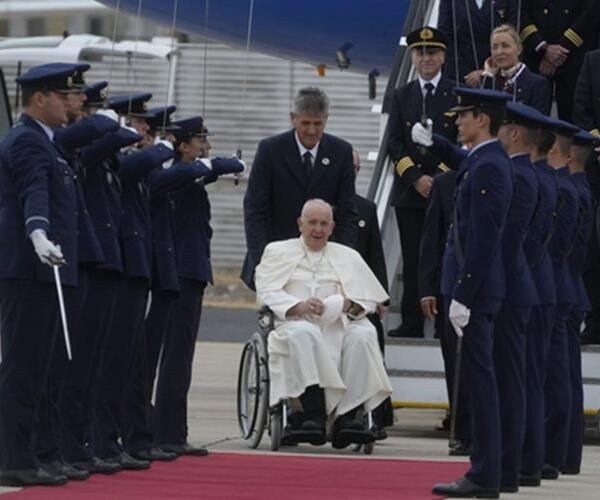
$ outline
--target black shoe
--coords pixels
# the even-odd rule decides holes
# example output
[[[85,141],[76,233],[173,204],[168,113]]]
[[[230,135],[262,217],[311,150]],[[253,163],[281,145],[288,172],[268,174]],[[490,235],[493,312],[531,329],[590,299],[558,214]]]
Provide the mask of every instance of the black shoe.
[[[164,450],[159,448],[153,447],[153,448],[142,450],[135,452],[131,452],[130,455],[134,458],[138,460],[147,461],[151,462],[154,461],[171,461],[176,459],[178,455],[176,453],[168,452]]]
[[[550,480],[554,480],[558,479],[559,475],[559,470],[558,468],[548,464],[544,464],[542,468],[541,477],[543,479]]]
[[[139,460],[134,458],[126,452],[122,452],[115,456],[106,458],[104,459],[106,462],[119,464],[123,470],[144,470],[150,468],[150,462],[146,460]]]
[[[572,466],[574,467],[565,466],[560,469],[560,473],[566,475],[576,475],[580,474],[580,468],[578,467]]]
[[[306,431],[313,431],[325,433],[325,420],[321,417],[317,417],[310,419],[306,420],[299,425],[299,430]]]
[[[373,436],[376,441],[385,440],[388,436],[386,430],[376,425],[371,428],[373,435]]]
[[[505,493],[517,493],[519,490],[519,486],[517,485],[506,485],[502,486],[501,484],[500,488],[500,492]]]
[[[50,486],[57,486],[66,484],[68,480],[66,476],[62,475],[57,475],[51,474],[40,468],[31,468],[33,469],[12,470],[0,471],[0,486],[13,487],[19,487],[39,485]]]
[[[423,338],[423,327],[414,326],[406,323],[402,323],[398,328],[388,331],[387,335],[390,337],[395,337],[418,338]]]
[[[181,455],[202,456],[206,456],[210,453],[206,448],[193,446],[188,443],[182,444],[162,444],[158,446],[162,450],[167,452],[174,453],[179,456]]]
[[[486,488],[477,485],[468,479],[464,477],[450,483],[437,483],[432,490],[432,493],[442,496],[454,498],[499,498],[499,489],[495,488]]]
[[[450,446],[449,455],[452,456],[470,456],[472,451],[471,444],[470,440],[459,440],[461,439],[455,441],[453,445]]]
[[[85,461],[70,462],[72,466],[77,469],[87,471],[91,474],[102,474],[109,475],[114,474],[122,470],[121,464],[114,462],[108,462],[97,457],[94,457],[89,460]]]
[[[341,449],[353,444],[365,444],[372,443],[375,439],[372,431],[366,429],[363,421],[353,416],[356,412],[352,411],[347,414],[338,417],[334,423],[331,442],[334,449]]]
[[[67,463],[59,461],[53,461],[53,462],[41,464],[41,468],[50,474],[56,476],[64,476],[71,480],[79,480],[79,481],[88,479],[90,477],[90,473],[86,470],[82,470],[78,469]]]
[[[541,474],[530,474],[520,473],[519,478],[519,485],[526,487],[539,487],[541,484]]]

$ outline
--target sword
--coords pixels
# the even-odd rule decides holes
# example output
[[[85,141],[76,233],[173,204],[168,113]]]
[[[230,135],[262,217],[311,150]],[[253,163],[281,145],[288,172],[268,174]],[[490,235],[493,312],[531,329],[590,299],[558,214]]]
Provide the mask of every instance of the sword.
[[[54,263],[53,269],[59,305],[62,324],[65,343],[66,350],[68,359],[72,361],[72,355],[68,328],[64,300],[62,291],[61,282],[59,271],[59,266]]]
[[[462,336],[458,336],[457,339],[454,373],[453,387],[451,411],[450,443],[452,447],[455,445],[455,434],[457,411],[460,379],[462,351]]]

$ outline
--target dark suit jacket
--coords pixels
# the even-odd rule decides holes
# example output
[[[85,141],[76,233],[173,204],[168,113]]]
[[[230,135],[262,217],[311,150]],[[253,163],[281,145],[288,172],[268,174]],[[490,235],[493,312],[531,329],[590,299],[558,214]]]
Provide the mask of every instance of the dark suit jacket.
[[[440,293],[440,286],[442,263],[449,228],[453,218],[454,196],[456,185],[457,172],[451,170],[435,177],[427,203],[427,208],[422,233],[420,249],[418,278],[419,282],[419,297],[437,297]]]
[[[426,200],[413,187],[414,183],[423,175],[434,176],[448,169],[440,165],[443,161],[428,149],[415,144],[411,138],[411,130],[413,125],[422,120],[423,106],[423,96],[418,79],[412,81],[400,88],[395,90],[389,120],[389,156],[396,165],[396,172],[391,202],[393,206],[425,210]],[[453,81],[442,76],[429,107],[429,114],[428,118],[432,118],[434,132],[447,138],[455,143],[457,132],[455,124],[456,114],[446,112],[457,102],[453,90],[455,85]]]
[[[448,45],[445,68],[445,73],[455,79],[454,25],[458,26],[457,36],[459,71],[459,81],[463,81],[464,76],[472,71],[483,67],[483,63],[490,54],[490,36],[492,29],[491,0],[485,0],[482,9],[477,8],[475,0],[440,0],[438,27],[447,37]],[[494,0],[494,27],[504,23],[516,25],[518,8],[516,0]],[[475,57],[469,24],[473,26],[473,34],[475,41],[475,48],[477,55],[477,62]],[[452,4],[455,1],[456,23],[453,23],[452,14]],[[469,23],[469,13],[471,17],[471,23]]]
[[[257,150],[244,199],[244,216],[247,250],[241,277],[248,286],[253,287],[254,268],[260,261],[264,248],[269,242],[298,236],[297,219],[305,202],[313,198],[320,198],[333,205],[336,225],[333,240],[353,247],[356,240],[356,214],[353,203],[355,191],[351,144],[331,134],[324,134],[320,142],[311,177],[307,179],[295,138],[295,134],[292,130],[261,141]]]
[[[75,174],[60,146],[50,141],[43,129],[29,115],[23,114],[18,122],[8,133],[0,146],[0,233],[2,240],[0,244],[0,278],[34,280],[53,283],[54,279],[51,267],[40,262],[28,237],[36,229],[44,230],[51,242],[60,245],[66,262],[60,269],[62,283],[66,285],[77,285],[77,194]]]
[[[600,48],[587,53],[584,58],[579,75],[573,103],[573,121],[577,126],[600,136]]]
[[[544,114],[550,114],[552,99],[552,84],[547,78],[532,72],[526,65],[517,78],[516,83],[516,101],[532,107]],[[504,90],[496,81],[495,85],[491,77],[484,77],[484,88],[494,88],[497,90]],[[514,89],[508,88],[507,92],[511,93],[515,92]]]
[[[355,248],[361,255],[373,272],[383,287],[388,291],[388,285],[386,265],[377,215],[377,207],[375,203],[359,195],[355,195],[354,199],[356,210],[358,214],[357,229],[358,227],[358,236],[357,243]]]

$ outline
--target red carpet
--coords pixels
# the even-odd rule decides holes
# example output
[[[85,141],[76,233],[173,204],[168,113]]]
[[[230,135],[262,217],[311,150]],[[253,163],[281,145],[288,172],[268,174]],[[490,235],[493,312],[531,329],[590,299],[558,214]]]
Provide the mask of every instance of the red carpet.
[[[61,487],[34,487],[1,496],[2,500],[42,499],[47,500],[82,500],[183,499],[330,499],[393,499],[410,500],[440,498],[430,494],[434,482],[456,479],[465,472],[466,463],[371,459],[323,458],[302,456],[217,453],[205,458],[186,457],[170,463],[155,462],[147,472],[123,472],[114,476],[94,476],[85,482],[73,482]]]

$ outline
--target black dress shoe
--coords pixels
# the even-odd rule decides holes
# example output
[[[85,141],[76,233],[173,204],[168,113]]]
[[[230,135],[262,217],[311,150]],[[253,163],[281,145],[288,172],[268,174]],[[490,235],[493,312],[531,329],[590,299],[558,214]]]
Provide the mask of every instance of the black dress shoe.
[[[575,466],[571,467],[569,466],[565,466],[560,469],[560,473],[566,475],[576,475],[580,474],[580,468]]]
[[[109,475],[114,474],[122,470],[121,464],[114,462],[108,462],[97,457],[92,457],[91,459],[86,461],[82,461],[72,462],[71,465],[77,469],[87,471],[91,474],[102,474]]]
[[[174,453],[179,456],[182,455],[201,456],[205,456],[209,454],[209,452],[206,448],[200,447],[195,447],[186,442],[187,443],[181,444],[162,444],[158,446],[162,450],[167,452]]]
[[[519,478],[519,485],[526,487],[539,487],[541,484],[541,474],[530,474],[520,473]]]
[[[371,430],[373,434],[374,439],[377,441],[383,440],[387,439],[388,436],[386,430],[376,425],[374,426],[373,426]]]
[[[451,483],[437,483],[432,490],[433,493],[437,495],[453,498],[499,498],[499,489],[482,487],[477,485],[465,477],[463,477]]]
[[[153,448],[142,450],[135,452],[131,452],[130,455],[134,458],[138,460],[147,461],[171,461],[176,459],[178,455],[176,453],[168,452],[159,448],[153,447]]]
[[[402,323],[398,328],[388,331],[387,335],[390,337],[395,337],[418,338],[423,337],[423,328],[412,325],[406,323]]]
[[[470,456],[472,451],[471,444],[470,440],[456,440],[454,444],[450,447],[449,454],[451,456]]]
[[[139,460],[134,458],[126,452],[122,452],[114,457],[104,458],[106,462],[119,464],[123,470],[144,470],[150,468],[150,462],[146,460]]]
[[[308,431],[325,432],[325,419],[318,417],[306,420],[300,424],[299,429],[303,431]]]
[[[66,476],[70,480],[85,480],[90,477],[90,473],[86,470],[82,470],[78,469],[67,463],[59,461],[53,461],[53,462],[41,464],[41,468],[47,472],[52,475],[59,476]]]
[[[559,475],[559,470],[558,468],[548,464],[544,464],[542,468],[541,474],[541,478],[543,479],[550,480],[554,480],[558,479]]]
[[[15,487],[33,486],[35,485],[56,486],[66,484],[68,480],[66,476],[62,475],[53,475],[40,468],[31,468],[33,469],[8,470],[0,471],[0,486]]]
[[[505,493],[517,493],[519,490],[519,486],[517,485],[501,485],[500,488],[500,492]]]

